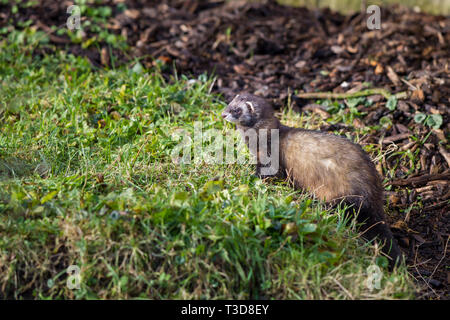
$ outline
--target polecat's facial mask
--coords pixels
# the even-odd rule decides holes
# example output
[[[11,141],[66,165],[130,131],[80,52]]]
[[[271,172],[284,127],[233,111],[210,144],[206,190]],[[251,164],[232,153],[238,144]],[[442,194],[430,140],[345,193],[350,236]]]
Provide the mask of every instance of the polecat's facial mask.
[[[252,113],[254,113],[254,107],[252,102],[246,101],[244,96],[240,98],[240,95],[237,95],[228,105],[224,111],[222,112],[222,116],[226,121],[234,123],[240,123],[246,125],[250,123],[252,119]]]
[[[227,121],[233,123],[237,123],[239,119],[234,117],[232,114],[226,111],[222,112],[222,117]]]

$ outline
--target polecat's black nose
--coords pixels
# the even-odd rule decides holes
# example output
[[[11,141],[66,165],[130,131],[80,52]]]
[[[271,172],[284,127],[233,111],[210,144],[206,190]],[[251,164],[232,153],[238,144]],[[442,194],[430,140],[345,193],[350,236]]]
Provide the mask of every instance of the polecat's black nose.
[[[220,115],[224,118],[226,118],[227,114],[224,112]]]

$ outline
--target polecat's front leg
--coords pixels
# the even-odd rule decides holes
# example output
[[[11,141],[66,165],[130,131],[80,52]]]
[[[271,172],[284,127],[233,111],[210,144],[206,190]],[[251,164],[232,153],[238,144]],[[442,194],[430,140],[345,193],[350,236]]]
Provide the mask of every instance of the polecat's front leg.
[[[278,166],[278,167],[275,172],[272,171],[275,171],[273,170],[269,170],[273,164],[271,162],[267,164],[263,164],[260,162],[259,153],[258,154],[257,162],[256,166],[255,175],[256,176],[261,179],[270,178],[278,178],[282,179],[285,178],[284,171],[283,169]],[[272,172],[274,173],[271,174],[265,174],[264,171],[268,172]],[[263,170],[266,169],[268,170]]]
[[[271,177],[273,176],[263,175],[261,172],[262,167],[263,169],[263,165],[259,163],[256,164],[255,176],[256,176],[261,179],[265,179],[266,178]]]

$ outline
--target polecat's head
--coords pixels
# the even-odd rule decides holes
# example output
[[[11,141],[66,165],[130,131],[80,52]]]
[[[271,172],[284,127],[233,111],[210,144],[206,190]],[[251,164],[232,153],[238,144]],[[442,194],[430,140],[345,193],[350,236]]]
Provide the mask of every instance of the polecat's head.
[[[226,108],[222,113],[222,117],[227,121],[243,126],[248,127],[253,127],[260,121],[269,117],[273,117],[273,109],[271,105],[266,101],[264,99],[248,93],[244,93],[238,95],[230,102]]]

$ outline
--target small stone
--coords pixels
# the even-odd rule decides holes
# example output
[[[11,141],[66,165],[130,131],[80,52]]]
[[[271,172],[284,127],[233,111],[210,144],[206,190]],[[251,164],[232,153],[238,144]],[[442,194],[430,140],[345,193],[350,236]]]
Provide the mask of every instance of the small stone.
[[[434,279],[430,279],[428,283],[432,286],[436,288],[438,288],[442,286],[442,283],[439,281]]]

